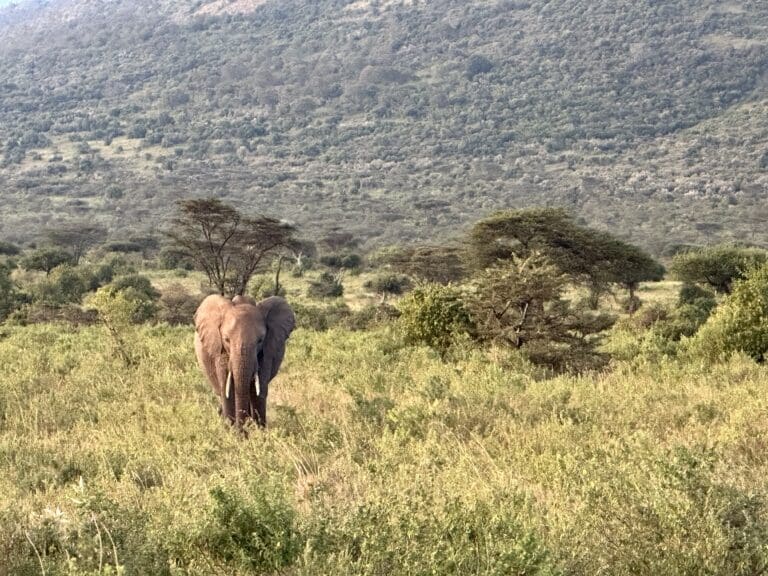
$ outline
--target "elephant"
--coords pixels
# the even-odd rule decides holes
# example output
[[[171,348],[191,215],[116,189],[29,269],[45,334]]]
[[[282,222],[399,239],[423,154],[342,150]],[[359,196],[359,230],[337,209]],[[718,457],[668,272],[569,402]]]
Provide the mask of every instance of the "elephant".
[[[269,384],[280,368],[285,352],[286,341],[295,327],[295,316],[289,304],[282,298],[273,296],[258,302],[248,296],[236,296],[231,300],[219,295],[210,295],[203,300],[195,314],[195,350],[198,362],[220,402],[220,413],[239,428],[249,419],[255,420],[259,426],[266,427],[266,406]]]

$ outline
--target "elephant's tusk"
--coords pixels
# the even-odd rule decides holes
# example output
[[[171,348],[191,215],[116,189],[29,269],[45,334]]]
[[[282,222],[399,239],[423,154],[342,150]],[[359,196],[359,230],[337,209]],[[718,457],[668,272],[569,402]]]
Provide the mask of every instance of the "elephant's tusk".
[[[232,380],[232,373],[228,372],[225,391],[225,397],[228,401],[229,397],[230,399]]]
[[[260,394],[260,381],[258,373],[256,373],[254,379],[256,394],[258,397]]]

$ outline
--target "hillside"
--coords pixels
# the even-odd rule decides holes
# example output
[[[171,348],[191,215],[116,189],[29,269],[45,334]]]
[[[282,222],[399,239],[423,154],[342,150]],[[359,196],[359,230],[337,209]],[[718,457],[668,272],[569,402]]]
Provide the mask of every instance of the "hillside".
[[[157,229],[177,197],[212,193],[258,211],[291,219],[312,233],[340,225],[378,244],[452,234],[461,226],[499,207],[562,204],[595,225],[613,230],[659,253],[675,244],[734,239],[768,245],[763,206],[768,166],[768,100],[764,94],[768,57],[768,5],[758,1],[687,0],[673,4],[624,0],[512,1],[417,0],[356,2],[336,0],[136,1],[54,0],[24,3],[0,11],[0,218],[3,236],[19,242],[32,239],[40,227],[62,219],[87,217],[105,222],[119,237],[127,226]]]

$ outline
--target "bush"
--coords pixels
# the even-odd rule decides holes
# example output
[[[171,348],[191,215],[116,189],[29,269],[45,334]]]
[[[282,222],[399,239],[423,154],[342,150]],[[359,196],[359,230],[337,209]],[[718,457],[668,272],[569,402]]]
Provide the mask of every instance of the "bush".
[[[695,284],[685,283],[681,288],[677,307],[665,322],[659,323],[659,330],[661,335],[671,341],[678,341],[685,337],[693,336],[697,331],[707,320],[717,304],[714,293]]]
[[[311,281],[307,291],[308,296],[315,298],[334,298],[343,296],[344,292],[343,284],[339,275],[335,275],[328,272],[323,272],[317,280]]]
[[[396,307],[386,304],[370,305],[352,313],[344,319],[343,325],[351,330],[368,330],[380,325],[393,321],[400,317],[400,312]]]
[[[411,284],[410,279],[406,276],[398,274],[388,274],[380,274],[369,280],[364,283],[365,288],[373,291],[378,294],[382,295],[385,300],[388,295],[400,295],[409,289]]]
[[[209,522],[200,536],[198,544],[214,558],[218,558],[229,566],[244,571],[262,573],[277,571],[292,564],[298,556],[303,544],[297,525],[297,516],[279,484],[257,481],[245,490],[239,490],[230,486],[213,488],[210,493],[213,501]]]
[[[249,283],[249,293],[256,301],[272,296],[277,296],[286,297],[286,291],[284,286],[281,282],[278,288],[277,295],[275,292],[275,281],[274,276],[263,274],[264,275],[253,276]]]
[[[193,262],[185,255],[176,250],[166,247],[160,250],[158,258],[160,263],[163,268],[170,270],[180,269],[189,271],[194,270],[195,267]]]
[[[14,244],[4,241],[0,241],[0,255],[11,256],[17,256],[20,252],[20,248]]]
[[[140,244],[130,241],[114,241],[116,242],[111,242],[104,245],[103,249],[108,252],[125,253],[137,253],[142,252],[143,248]]]
[[[78,266],[78,270],[86,285],[87,291],[94,291],[103,286],[109,283],[113,280],[115,273],[112,263],[103,263],[96,265],[84,265]]]
[[[715,295],[712,291],[697,284],[689,282],[684,282],[679,291],[678,305],[690,304],[695,303],[703,299],[706,299],[715,302]]]
[[[523,498],[515,494],[498,493],[481,500],[442,494],[427,480],[421,479],[425,485],[399,493],[394,489],[377,498],[371,498],[340,518],[316,519],[308,541],[319,558],[328,562],[321,573],[330,574],[340,573],[342,566],[347,569],[344,573],[366,576],[413,574],[454,576],[475,574],[487,576],[532,575],[546,576],[556,574],[550,552],[543,543],[540,535],[525,523],[524,516],[527,506]]]
[[[159,301],[158,320],[173,325],[177,325],[192,324],[194,314],[201,301],[200,297],[191,295],[184,286],[178,283],[173,283],[161,294]]]
[[[768,265],[763,265],[749,272],[745,278],[734,283],[732,292],[714,312],[696,334],[691,343],[691,349],[708,360],[715,360],[722,356],[738,351],[745,353],[758,361],[763,361],[768,350],[768,272]]]
[[[137,274],[130,274],[116,279],[112,284],[112,289],[116,291],[121,291],[129,289],[133,289],[141,296],[150,301],[154,302],[159,299],[160,294],[152,285],[150,280],[145,276]]]
[[[359,254],[353,253],[347,254],[334,254],[322,256],[320,259],[321,264],[330,268],[337,269],[344,269],[351,270],[360,268],[362,264],[362,258]]]
[[[426,284],[415,289],[397,304],[401,315],[399,323],[407,343],[414,344],[425,344],[444,354],[459,335],[472,333],[475,329],[463,301],[461,292],[451,285]]]
[[[63,265],[54,269],[49,276],[34,288],[33,295],[36,301],[47,306],[56,307],[72,303],[80,303],[84,294],[88,291],[88,285],[79,270],[69,265]]]
[[[297,327],[319,331],[324,331],[340,325],[350,316],[351,312],[346,304],[341,302],[333,305],[323,307],[292,303],[297,322]]]
[[[11,278],[11,267],[6,264],[0,264],[0,322],[3,321],[23,304],[26,300],[25,296],[17,289]]]
[[[119,327],[127,324],[139,324],[151,320],[155,317],[158,308],[156,303],[159,298],[160,294],[145,276],[135,274],[119,278],[111,284],[99,289],[90,304],[97,309],[101,318],[107,323]]]
[[[597,335],[611,326],[615,320],[612,316],[574,307],[563,295],[570,284],[567,277],[546,256],[534,254],[524,259],[513,256],[510,261],[487,269],[476,277],[466,298],[467,306],[481,340],[521,350],[533,363],[559,370],[581,370],[599,366],[604,360],[596,348],[599,341]]]
[[[138,340],[135,334],[135,325],[152,319],[156,312],[156,304],[143,293],[130,285],[118,290],[113,284],[101,288],[94,293],[88,302],[88,307],[97,310],[99,319],[106,328],[111,337],[117,354],[127,367],[135,363],[136,354],[135,347]]]
[[[361,267],[363,262],[362,257],[358,254],[354,253],[350,253],[343,256],[341,260],[341,264],[343,268],[351,270],[357,269]]]

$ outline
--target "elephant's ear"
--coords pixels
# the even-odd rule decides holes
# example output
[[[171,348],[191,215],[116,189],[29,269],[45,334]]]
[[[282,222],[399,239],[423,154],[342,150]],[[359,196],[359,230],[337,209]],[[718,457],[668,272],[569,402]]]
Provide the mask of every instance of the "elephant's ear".
[[[262,349],[262,357],[259,369],[259,379],[264,387],[277,373],[284,357],[286,341],[295,326],[295,316],[289,304],[282,298],[274,296],[261,301],[258,306],[264,313],[267,332],[265,338]]]
[[[221,352],[223,347],[221,338],[220,329],[226,310],[233,306],[231,301],[219,295],[210,295],[204,299],[198,308],[194,316],[195,328],[205,351],[211,356],[218,356]]]

